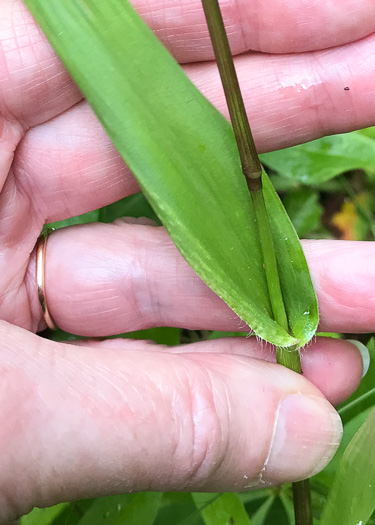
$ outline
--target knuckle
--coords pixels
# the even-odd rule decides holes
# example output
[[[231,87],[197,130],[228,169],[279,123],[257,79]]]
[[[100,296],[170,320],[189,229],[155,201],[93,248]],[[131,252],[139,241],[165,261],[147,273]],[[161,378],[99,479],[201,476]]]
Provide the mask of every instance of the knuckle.
[[[226,389],[226,385],[208,371],[204,370],[194,376],[189,378],[187,391],[189,408],[189,423],[190,427],[189,466],[185,482],[185,487],[202,487],[211,481],[227,457],[229,446],[229,432],[230,406]]]

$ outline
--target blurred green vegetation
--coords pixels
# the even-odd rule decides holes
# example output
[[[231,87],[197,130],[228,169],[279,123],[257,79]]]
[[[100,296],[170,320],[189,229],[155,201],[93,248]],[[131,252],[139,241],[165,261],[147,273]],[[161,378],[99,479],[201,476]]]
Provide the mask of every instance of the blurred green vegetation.
[[[295,147],[262,155],[262,161],[266,166],[300,237],[319,239],[374,240],[375,230],[375,127],[347,134],[328,137]],[[285,485],[241,494],[139,493],[63,504],[47,509],[35,509],[19,521],[21,525],[205,525],[290,525],[294,524],[291,486]],[[371,357],[370,368],[356,393],[338,408],[344,424],[344,435],[340,448],[331,463],[311,481],[314,519],[318,523],[345,449],[372,409],[375,405],[375,340],[370,333],[358,337],[368,346]],[[148,217],[160,223],[143,195],[138,193],[102,209],[52,225],[57,228],[94,221],[110,222],[121,216]],[[124,337],[137,337],[151,339],[160,344],[174,345],[219,337],[242,336],[247,334],[202,331],[192,332],[175,328],[156,328],[133,334],[123,334]],[[44,335],[62,341],[76,337],[60,331],[53,333],[47,331]],[[367,461],[375,463],[375,451],[370,447],[363,451]],[[335,337],[347,337],[346,334],[328,334]],[[353,498],[361,487],[353,487]],[[375,524],[374,515],[367,523]],[[369,504],[375,508],[375,500]]]

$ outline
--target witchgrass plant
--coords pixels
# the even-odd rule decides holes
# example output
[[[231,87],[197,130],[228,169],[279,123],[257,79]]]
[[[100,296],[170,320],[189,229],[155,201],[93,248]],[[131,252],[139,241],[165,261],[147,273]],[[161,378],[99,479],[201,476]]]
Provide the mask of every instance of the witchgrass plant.
[[[147,198],[184,257],[197,273],[259,337],[278,347],[303,346],[314,336],[318,321],[317,301],[307,265],[298,237],[266,174],[262,171],[263,197],[269,219],[283,299],[290,331],[275,320],[269,292],[254,208],[241,167],[241,163],[232,127],[195,87],[129,3],[122,0],[67,2],[56,0],[25,0],[27,4],[107,131],[115,146],[134,174]]]
[[[242,170],[247,182],[251,197],[259,236],[273,318],[286,332],[290,331],[287,315],[284,303],[270,225],[264,198],[262,177],[263,169],[258,156],[247,116],[225,28],[218,0],[202,0],[208,27],[226,98],[234,133],[238,147]],[[297,346],[286,349],[277,346],[277,355],[279,363],[301,374],[301,363]]]
[[[241,161],[242,171],[246,179],[252,200],[259,236],[272,312],[274,319],[286,332],[290,331],[288,320],[281,288],[275,250],[273,243],[268,214],[264,201],[262,177],[263,169],[259,160],[246,112],[229,44],[218,0],[202,0],[203,5],[214,51],[224,90]],[[311,498],[308,479],[293,484],[293,488],[296,525],[312,525],[313,521],[311,506]],[[277,362],[296,372],[302,373],[300,354],[296,344],[293,348],[276,347]]]

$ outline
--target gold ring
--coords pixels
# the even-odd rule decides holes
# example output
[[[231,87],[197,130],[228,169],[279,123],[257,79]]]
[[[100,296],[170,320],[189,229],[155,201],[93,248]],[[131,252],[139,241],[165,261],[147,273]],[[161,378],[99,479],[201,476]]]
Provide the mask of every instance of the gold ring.
[[[57,326],[54,321],[49,311],[48,306],[46,295],[45,277],[46,255],[46,251],[49,234],[54,230],[46,229],[39,237],[36,246],[36,276],[38,296],[39,301],[43,312],[43,316],[46,323],[48,327],[52,330],[56,330]]]

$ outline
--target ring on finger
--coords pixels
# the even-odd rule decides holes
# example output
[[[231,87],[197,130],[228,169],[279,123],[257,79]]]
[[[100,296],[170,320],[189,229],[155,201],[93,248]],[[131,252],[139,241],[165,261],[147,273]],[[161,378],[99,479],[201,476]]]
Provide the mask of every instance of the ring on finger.
[[[46,229],[41,234],[38,239],[36,246],[36,277],[38,297],[43,313],[44,319],[48,327],[52,330],[56,330],[57,326],[53,319],[48,307],[46,292],[45,273],[46,275],[46,250],[49,236],[53,229]]]

